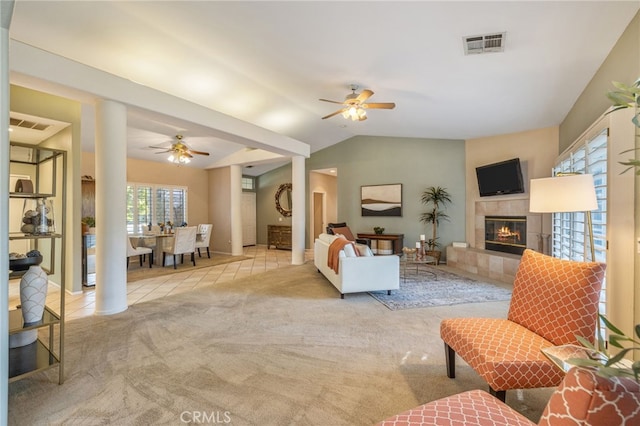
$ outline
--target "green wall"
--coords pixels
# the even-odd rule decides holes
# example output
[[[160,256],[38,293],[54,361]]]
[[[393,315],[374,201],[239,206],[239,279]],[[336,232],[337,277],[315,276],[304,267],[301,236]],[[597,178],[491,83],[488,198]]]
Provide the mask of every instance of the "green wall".
[[[405,233],[404,246],[414,246],[420,234],[430,234],[430,228],[419,222],[419,215],[427,209],[420,203],[421,193],[429,186],[443,186],[451,193],[453,202],[446,211],[451,221],[441,223],[439,230],[439,240],[444,247],[453,241],[465,241],[465,152],[463,140],[357,136],[312,154],[306,162],[306,174],[313,170],[335,167],[338,171],[337,182],[338,221],[347,221],[353,232],[372,232],[374,226],[384,227],[387,233]],[[274,194],[279,184],[291,181],[291,166],[287,165],[259,176],[257,201],[258,211],[258,243],[266,245],[266,224],[290,224],[289,217],[279,221],[274,202]],[[360,207],[360,189],[362,185],[403,184],[403,217],[362,217]],[[306,212],[306,248],[311,246],[308,227],[310,221],[308,208]],[[309,205],[309,192],[307,186],[305,206]]]

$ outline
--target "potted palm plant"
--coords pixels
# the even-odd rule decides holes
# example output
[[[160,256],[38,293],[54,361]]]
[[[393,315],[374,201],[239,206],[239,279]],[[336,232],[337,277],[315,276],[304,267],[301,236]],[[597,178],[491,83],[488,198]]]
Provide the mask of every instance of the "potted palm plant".
[[[426,241],[427,249],[426,254],[435,258],[438,264],[442,253],[437,248],[441,247],[438,242],[437,229],[440,221],[450,219],[444,211],[446,204],[451,202],[451,196],[446,189],[438,186],[430,186],[422,193],[421,202],[428,207],[428,211],[421,214],[420,221],[426,224],[430,224],[432,229],[432,237]]]

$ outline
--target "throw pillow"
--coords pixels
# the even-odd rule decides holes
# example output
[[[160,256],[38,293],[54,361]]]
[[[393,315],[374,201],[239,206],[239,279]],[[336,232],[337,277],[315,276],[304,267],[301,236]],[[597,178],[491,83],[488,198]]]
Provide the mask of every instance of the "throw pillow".
[[[370,248],[365,244],[356,244],[356,247],[360,255],[361,256],[365,257],[374,256],[374,255]]]
[[[347,240],[351,241],[355,241],[355,239],[349,227],[341,227],[337,228],[333,228],[333,230],[334,234],[338,235],[339,234],[344,236]]]

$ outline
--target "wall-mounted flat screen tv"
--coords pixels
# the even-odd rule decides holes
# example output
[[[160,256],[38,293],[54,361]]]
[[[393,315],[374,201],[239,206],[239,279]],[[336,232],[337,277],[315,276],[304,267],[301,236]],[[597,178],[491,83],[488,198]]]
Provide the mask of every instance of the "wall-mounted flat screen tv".
[[[504,195],[524,192],[524,187],[522,174],[519,157],[509,160],[477,167],[476,170],[480,196]]]

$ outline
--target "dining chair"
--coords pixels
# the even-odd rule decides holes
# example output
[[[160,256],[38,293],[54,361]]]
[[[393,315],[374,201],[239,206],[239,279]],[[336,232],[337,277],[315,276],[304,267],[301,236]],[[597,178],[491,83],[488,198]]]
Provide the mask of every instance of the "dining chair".
[[[196,242],[195,246],[198,252],[198,256],[201,257],[200,248],[206,248],[207,252],[207,257],[210,258],[210,248],[209,250],[210,243],[210,239],[213,226],[212,224],[199,224],[198,227]]]
[[[197,227],[194,226],[190,227],[181,227],[175,228],[173,239],[167,246],[163,247],[163,251],[162,266],[165,266],[167,255],[173,255],[173,263],[174,269],[177,269],[177,256],[181,254],[181,263],[184,263],[184,254],[191,254],[191,260],[194,266],[196,266],[195,259],[195,248]]]
[[[151,268],[153,263],[153,249],[146,247],[134,247],[130,239],[127,235],[126,241],[127,239],[127,269],[129,266],[129,258],[135,256],[139,256],[139,262],[141,267],[144,261],[144,256],[149,255],[149,268]]]
[[[142,239],[145,247],[155,248],[157,242],[155,236],[161,233],[161,228],[157,225],[152,225],[150,230],[148,227],[144,227],[143,231],[143,235]]]

